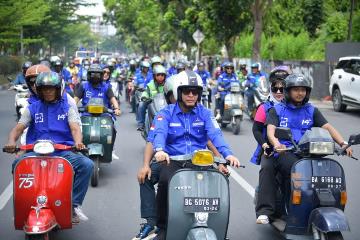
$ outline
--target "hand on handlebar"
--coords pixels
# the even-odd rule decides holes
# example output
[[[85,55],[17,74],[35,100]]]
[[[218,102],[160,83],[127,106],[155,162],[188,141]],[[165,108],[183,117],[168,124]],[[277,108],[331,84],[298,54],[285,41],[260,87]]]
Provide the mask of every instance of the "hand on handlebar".
[[[346,151],[346,155],[349,157],[352,157],[353,151],[351,147],[347,147],[347,145],[344,145],[342,148],[342,150],[345,149],[344,155]]]
[[[286,146],[282,144],[279,144],[274,146],[274,150],[279,153],[282,153],[286,151],[287,150]]]
[[[75,143],[75,148],[78,150],[82,150],[86,149],[86,146],[81,142],[79,143]]]
[[[16,144],[11,143],[7,143],[3,148],[3,152],[11,153],[15,153],[17,149],[16,148]]]
[[[231,155],[230,155],[225,158],[228,162],[229,160],[229,165],[234,167],[239,168],[241,164],[240,163],[240,162],[235,156]]]

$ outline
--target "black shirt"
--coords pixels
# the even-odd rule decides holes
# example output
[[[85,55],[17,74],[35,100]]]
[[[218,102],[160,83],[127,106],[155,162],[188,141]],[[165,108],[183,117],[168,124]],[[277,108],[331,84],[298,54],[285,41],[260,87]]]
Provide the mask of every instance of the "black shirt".
[[[75,96],[79,98],[80,99],[82,99],[84,95],[84,91],[83,84],[80,84],[76,87],[75,92]],[[109,100],[113,97],[114,97],[114,94],[112,90],[111,86],[110,84],[107,90],[106,95]]]
[[[318,109],[319,108],[314,107],[313,120],[314,122],[313,127],[321,127],[326,124],[328,123],[328,122],[322,114]],[[273,125],[277,127],[279,126],[279,118],[276,112],[275,108],[270,109],[270,110],[266,120],[266,125]]]

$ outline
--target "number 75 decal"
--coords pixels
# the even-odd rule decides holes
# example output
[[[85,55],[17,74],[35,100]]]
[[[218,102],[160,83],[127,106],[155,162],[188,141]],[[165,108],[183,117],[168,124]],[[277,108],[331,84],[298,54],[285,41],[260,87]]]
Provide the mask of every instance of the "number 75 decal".
[[[19,179],[20,181],[19,188],[29,188],[33,185],[34,181],[34,177],[20,177]]]

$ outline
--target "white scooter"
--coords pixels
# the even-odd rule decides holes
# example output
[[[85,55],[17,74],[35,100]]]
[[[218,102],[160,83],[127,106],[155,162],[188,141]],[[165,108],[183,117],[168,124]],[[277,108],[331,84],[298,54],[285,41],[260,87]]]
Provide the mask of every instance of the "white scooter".
[[[17,120],[19,120],[23,112],[29,104],[28,102],[29,94],[29,90],[26,84],[20,84],[18,85],[14,85],[9,88],[9,90],[13,90],[16,91],[15,98],[15,107],[17,116]],[[9,81],[12,79],[8,79]]]

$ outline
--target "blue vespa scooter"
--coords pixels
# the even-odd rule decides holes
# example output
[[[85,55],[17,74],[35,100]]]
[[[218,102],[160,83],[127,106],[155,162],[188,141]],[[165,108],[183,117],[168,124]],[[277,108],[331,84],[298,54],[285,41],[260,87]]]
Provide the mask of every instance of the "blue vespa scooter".
[[[279,186],[277,194],[277,204],[276,215],[280,216],[271,223],[282,234],[285,239],[301,240],[305,239],[324,240],[339,240],[343,239],[341,232],[350,230],[344,211],[347,200],[346,184],[344,171],[340,163],[326,156],[335,154],[340,155],[346,155],[345,149],[336,149],[334,142],[327,130],[320,128],[313,128],[305,132],[298,144],[294,142],[290,128],[284,128],[278,127],[275,132],[275,136],[279,139],[288,140],[292,142],[293,146],[286,150],[293,152],[301,158],[292,166],[291,175],[291,188],[290,192],[286,192]],[[360,134],[350,136],[348,148],[352,145],[360,144]]]

